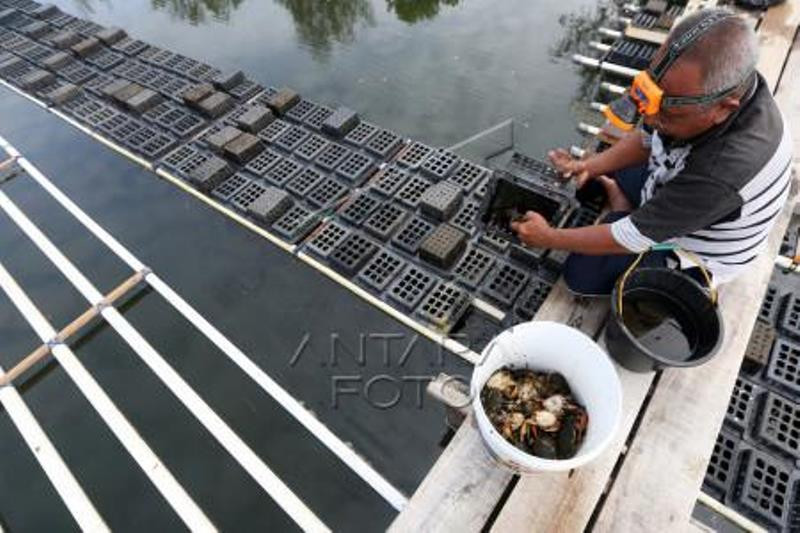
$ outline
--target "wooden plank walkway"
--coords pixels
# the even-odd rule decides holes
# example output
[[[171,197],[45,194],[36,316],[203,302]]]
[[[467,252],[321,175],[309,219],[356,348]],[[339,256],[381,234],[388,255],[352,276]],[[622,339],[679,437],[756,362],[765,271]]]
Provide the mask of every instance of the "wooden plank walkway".
[[[390,529],[394,530],[455,531],[576,531],[590,529],[602,531],[672,531],[701,530],[690,518],[745,350],[782,239],[798,196],[796,180],[790,198],[770,237],[768,248],[746,277],[721,288],[721,303],[727,334],[720,354],[709,364],[690,370],[669,370],[656,374],[634,374],[618,367],[623,390],[623,419],[617,438],[603,456],[590,465],[567,473],[545,473],[517,478],[489,459],[470,413],[449,445]],[[800,0],[790,0],[766,13],[758,29],[762,50],[759,68],[772,88],[795,138],[795,181],[800,174],[800,101],[795,97],[800,86],[800,40],[795,40],[800,22]],[[574,298],[560,282],[535,318],[563,322],[598,337],[608,313],[607,301]],[[669,472],[669,483],[664,483],[664,472]]]

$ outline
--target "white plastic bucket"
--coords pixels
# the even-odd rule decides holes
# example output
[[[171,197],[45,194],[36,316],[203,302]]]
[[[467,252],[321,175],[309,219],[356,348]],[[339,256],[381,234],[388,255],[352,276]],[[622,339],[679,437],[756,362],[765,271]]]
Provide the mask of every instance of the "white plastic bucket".
[[[472,375],[471,388],[473,409],[481,435],[491,454],[502,464],[519,473],[528,473],[540,471],[565,471],[584,465],[600,455],[615,435],[621,415],[622,391],[616,370],[608,356],[592,339],[575,329],[558,323],[538,321],[517,325],[503,332],[487,345]],[[543,459],[524,452],[506,441],[491,424],[483,408],[480,393],[485,383],[494,372],[502,367],[527,368],[536,371],[559,372],[565,377],[576,400],[588,410],[589,422],[585,438],[574,458],[563,460]]]

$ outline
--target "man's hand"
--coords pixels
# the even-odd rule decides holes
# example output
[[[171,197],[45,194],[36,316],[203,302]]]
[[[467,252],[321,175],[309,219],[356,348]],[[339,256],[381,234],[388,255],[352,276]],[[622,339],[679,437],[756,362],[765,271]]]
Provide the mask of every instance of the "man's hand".
[[[597,179],[604,187],[608,201],[608,205],[611,210],[617,212],[632,212],[633,207],[621,189],[616,181],[606,176],[599,176]]]
[[[559,149],[548,152],[548,156],[558,172],[560,172],[564,178],[575,178],[578,188],[582,187],[594,177],[590,175],[587,166],[586,161],[573,158],[565,149]]]
[[[538,248],[549,248],[551,234],[553,230],[544,217],[537,213],[529,210],[520,221],[511,222],[511,229],[516,232],[521,242],[528,246]]]

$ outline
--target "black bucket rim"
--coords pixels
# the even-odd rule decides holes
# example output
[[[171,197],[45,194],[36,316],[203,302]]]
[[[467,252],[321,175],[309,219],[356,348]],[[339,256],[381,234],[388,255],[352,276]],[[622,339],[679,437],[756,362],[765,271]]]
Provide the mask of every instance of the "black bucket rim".
[[[614,320],[627,339],[639,350],[654,362],[657,367],[668,367],[685,368],[699,366],[710,360],[718,353],[725,336],[725,329],[723,319],[718,302],[712,304],[715,318],[719,326],[719,333],[715,343],[705,356],[697,358],[691,358],[685,361],[677,361],[663,357],[651,351],[637,340],[629,330],[619,315],[617,303],[618,299],[618,284],[615,284],[611,295],[611,304],[612,316],[610,320]],[[678,277],[688,282],[708,298],[708,292],[706,288],[693,278],[677,269],[649,267],[636,268],[635,272],[659,272]],[[623,300],[625,294],[623,289]]]

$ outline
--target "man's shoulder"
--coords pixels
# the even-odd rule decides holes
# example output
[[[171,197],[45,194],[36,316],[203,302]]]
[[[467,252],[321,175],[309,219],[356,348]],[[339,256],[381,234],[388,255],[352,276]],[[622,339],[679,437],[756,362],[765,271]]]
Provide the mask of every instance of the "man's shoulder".
[[[781,113],[766,85],[762,84],[747,104],[726,129],[717,136],[692,148],[685,170],[700,175],[706,175],[717,181],[721,181],[739,191],[760,174],[791,159],[791,141]]]

